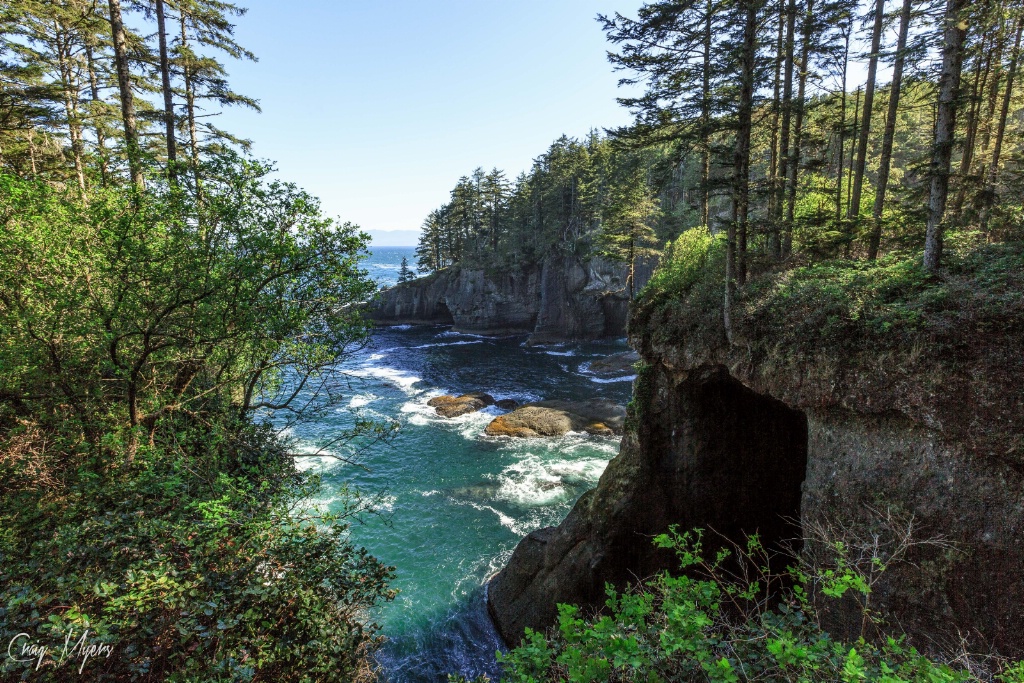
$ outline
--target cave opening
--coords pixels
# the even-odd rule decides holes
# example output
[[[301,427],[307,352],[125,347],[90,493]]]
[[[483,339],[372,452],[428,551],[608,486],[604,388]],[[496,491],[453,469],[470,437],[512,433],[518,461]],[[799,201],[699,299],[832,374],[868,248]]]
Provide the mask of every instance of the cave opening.
[[[808,433],[806,414],[771,397],[753,391],[730,375],[726,368],[719,366],[696,372],[673,389],[661,393],[665,400],[653,402],[640,439],[648,443],[644,450],[654,457],[648,462],[647,485],[638,490],[631,506],[637,523],[631,538],[622,537],[624,549],[615,578],[644,577],[664,569],[677,569],[675,556],[651,548],[650,538],[676,524],[681,531],[697,528],[705,529],[704,548],[710,552],[731,542],[744,547],[747,537],[756,533],[773,558],[772,570],[783,571],[801,547],[801,496],[807,467]]]
[[[455,321],[450,310],[445,301],[437,301],[435,317],[437,324],[446,325],[453,325]]]

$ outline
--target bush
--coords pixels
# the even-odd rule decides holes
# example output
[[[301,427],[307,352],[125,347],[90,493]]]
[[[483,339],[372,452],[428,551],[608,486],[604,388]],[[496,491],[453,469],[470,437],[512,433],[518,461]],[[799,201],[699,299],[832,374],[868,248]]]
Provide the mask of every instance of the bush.
[[[681,533],[674,529],[654,540],[657,546],[674,550],[680,562],[681,574],[664,572],[633,591],[620,592],[608,585],[606,611],[590,617],[574,606],[560,605],[558,624],[548,635],[529,630],[520,645],[499,657],[507,669],[503,680],[512,683],[608,681],[712,681],[726,683],[751,680],[844,682],[863,681],[945,681],[995,680],[1020,683],[1023,665],[989,660],[987,673],[974,662],[949,663],[926,657],[899,635],[860,638],[852,643],[833,639],[820,625],[813,597],[837,600],[850,595],[868,596],[872,589],[872,578],[900,556],[868,555],[868,566],[851,561],[843,541],[834,541],[832,563],[815,567],[798,567],[781,577],[768,574],[766,553],[755,536],[743,547],[706,557],[700,531]],[[865,617],[880,626],[880,617],[866,610]]]
[[[390,599],[392,570],[349,542],[347,519],[368,508],[356,493],[343,495],[343,510],[332,515],[306,509],[320,481],[296,472],[286,444],[266,421],[272,411],[304,420],[337,400],[333,374],[339,360],[365,339],[369,329],[356,310],[375,288],[359,267],[367,239],[354,228],[322,218],[315,200],[290,185],[266,181],[269,168],[236,158],[222,158],[207,171],[203,202],[188,201],[177,189],[153,183],[144,195],[130,188],[96,190],[86,200],[49,185],[0,176],[0,272],[0,469],[0,636],[20,657],[0,660],[2,678],[63,681],[79,668],[98,680],[350,681],[369,675],[368,652],[380,641],[367,613],[378,601]],[[360,423],[346,438],[352,449],[387,434],[388,429]]]

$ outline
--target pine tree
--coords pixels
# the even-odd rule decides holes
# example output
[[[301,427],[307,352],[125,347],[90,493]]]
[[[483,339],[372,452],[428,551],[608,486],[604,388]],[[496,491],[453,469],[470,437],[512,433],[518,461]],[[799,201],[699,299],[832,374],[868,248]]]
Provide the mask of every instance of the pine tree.
[[[410,268],[406,257],[404,255],[402,258],[397,281],[399,284],[407,282],[415,279],[415,275]]]

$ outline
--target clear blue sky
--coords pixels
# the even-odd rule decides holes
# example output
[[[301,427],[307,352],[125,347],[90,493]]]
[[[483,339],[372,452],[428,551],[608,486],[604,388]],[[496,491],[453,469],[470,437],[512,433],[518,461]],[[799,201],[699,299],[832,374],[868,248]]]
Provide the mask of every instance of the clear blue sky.
[[[591,129],[628,123],[628,112],[615,103],[618,77],[605,58],[607,44],[595,17],[598,13],[635,12],[640,0],[519,0],[515,2],[474,1],[354,0],[239,0],[250,12],[237,20],[237,39],[259,56],[259,63],[229,63],[230,82],[236,90],[260,100],[263,114],[230,111],[216,119],[216,124],[253,141],[255,155],[278,163],[279,174],[321,198],[326,214],[357,223],[366,230],[418,229],[427,212],[445,202],[455,181],[478,166],[503,168],[512,179],[561,134],[583,136]]]

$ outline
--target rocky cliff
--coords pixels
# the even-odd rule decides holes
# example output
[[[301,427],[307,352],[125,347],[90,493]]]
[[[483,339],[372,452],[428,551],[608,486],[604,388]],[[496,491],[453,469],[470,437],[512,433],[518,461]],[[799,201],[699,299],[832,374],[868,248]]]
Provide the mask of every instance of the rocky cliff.
[[[918,540],[943,539],[941,543],[914,546],[906,561],[887,572],[871,594],[875,605],[925,649],[952,647],[963,637],[974,647],[1020,657],[1024,649],[1024,267],[1018,254],[995,270],[969,264],[937,281],[886,282],[886,299],[878,300],[878,272],[842,288],[793,273],[763,276],[737,301],[733,344],[726,343],[720,315],[718,285],[647,297],[634,313],[630,337],[646,364],[634,387],[635,395],[619,455],[610,463],[597,488],[582,497],[561,525],[530,533],[489,586],[489,610],[505,639],[517,643],[525,627],[542,628],[552,623],[559,602],[601,606],[604,582],[632,582],[675,564],[652,547],[650,538],[672,525],[710,529],[731,540],[756,531],[777,550],[822,540],[810,531],[826,529],[842,538],[873,538],[880,513],[892,512],[914,521]],[[838,635],[858,635],[860,616],[840,603],[824,613],[827,627]]]
[[[497,272],[455,267],[385,290],[370,306],[370,317],[379,324],[450,324],[458,331],[480,334],[530,334],[530,343],[538,344],[625,335],[628,310],[627,268],[625,264],[598,258],[583,260],[567,255],[553,255],[538,264]],[[634,286],[638,290],[647,282],[653,269],[653,260],[637,263]]]

